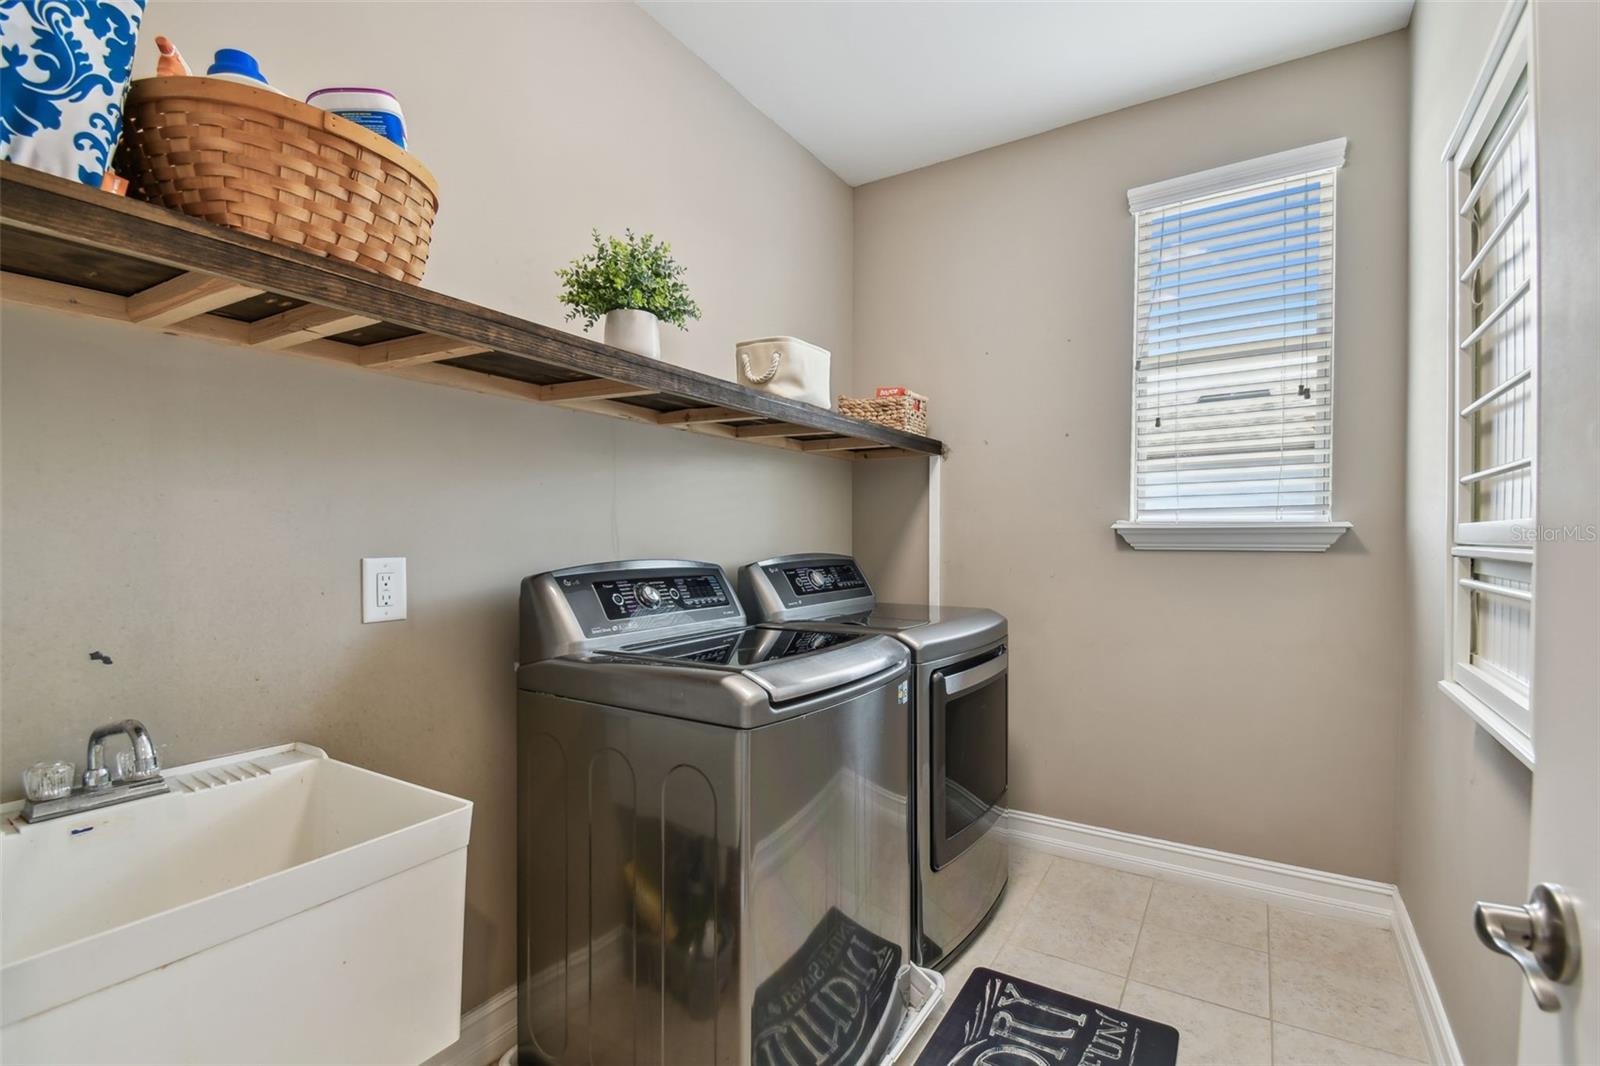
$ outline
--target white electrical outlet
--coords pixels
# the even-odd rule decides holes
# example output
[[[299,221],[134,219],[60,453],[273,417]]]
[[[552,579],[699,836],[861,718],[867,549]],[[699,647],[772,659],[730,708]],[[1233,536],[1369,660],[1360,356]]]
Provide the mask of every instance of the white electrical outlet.
[[[367,623],[401,620],[407,618],[407,596],[406,559],[402,557],[364,558],[362,562],[362,622]]]

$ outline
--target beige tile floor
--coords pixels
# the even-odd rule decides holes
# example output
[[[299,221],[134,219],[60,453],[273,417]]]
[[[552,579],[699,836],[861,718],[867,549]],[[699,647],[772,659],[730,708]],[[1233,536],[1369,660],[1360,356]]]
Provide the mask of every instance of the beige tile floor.
[[[1179,1028],[1179,1066],[1274,1064],[1285,1066],[1388,1066],[1424,1061],[1428,1052],[1394,936],[1389,929],[1336,920],[1013,846],[1011,883],[995,919],[947,973],[947,1005],[976,966],[985,966]],[[937,1024],[934,1020],[900,1062],[909,1066]]]

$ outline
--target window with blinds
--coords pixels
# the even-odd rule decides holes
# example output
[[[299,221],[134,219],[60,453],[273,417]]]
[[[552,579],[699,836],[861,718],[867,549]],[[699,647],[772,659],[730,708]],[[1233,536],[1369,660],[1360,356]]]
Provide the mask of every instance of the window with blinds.
[[[1463,126],[1461,141],[1449,157],[1455,256],[1449,281],[1454,293],[1451,382],[1453,534],[1450,550],[1455,571],[1450,679],[1496,721],[1493,731],[1530,762],[1532,746],[1529,682],[1533,655],[1533,565],[1536,548],[1537,333],[1534,261],[1536,250],[1533,123],[1525,14]]]
[[[1136,228],[1132,510],[1135,523],[1238,522],[1328,522],[1331,518],[1336,173],[1345,152],[1342,139],[1130,192]]]

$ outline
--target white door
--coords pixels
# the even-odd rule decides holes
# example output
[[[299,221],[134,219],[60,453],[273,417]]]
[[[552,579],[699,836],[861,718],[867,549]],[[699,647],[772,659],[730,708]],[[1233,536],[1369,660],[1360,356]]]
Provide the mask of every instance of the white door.
[[[1520,1038],[1522,1064],[1600,1063],[1600,267],[1600,209],[1594,183],[1600,171],[1600,4],[1537,3],[1533,3],[1535,104],[1538,151],[1540,372],[1538,450],[1538,541],[1534,580],[1536,643],[1531,687],[1537,757],[1533,775],[1530,880],[1561,885],[1572,897],[1577,915],[1580,961],[1576,980],[1556,986],[1561,1009],[1547,1013],[1525,998]]]

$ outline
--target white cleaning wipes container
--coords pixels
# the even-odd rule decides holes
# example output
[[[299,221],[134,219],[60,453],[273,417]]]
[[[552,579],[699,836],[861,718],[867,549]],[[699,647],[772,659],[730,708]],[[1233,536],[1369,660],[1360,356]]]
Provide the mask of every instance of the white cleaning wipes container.
[[[385,137],[403,149],[407,147],[403,114],[397,99],[391,94],[381,89],[357,87],[330,87],[314,91],[306,98],[308,103],[341,116]]]

